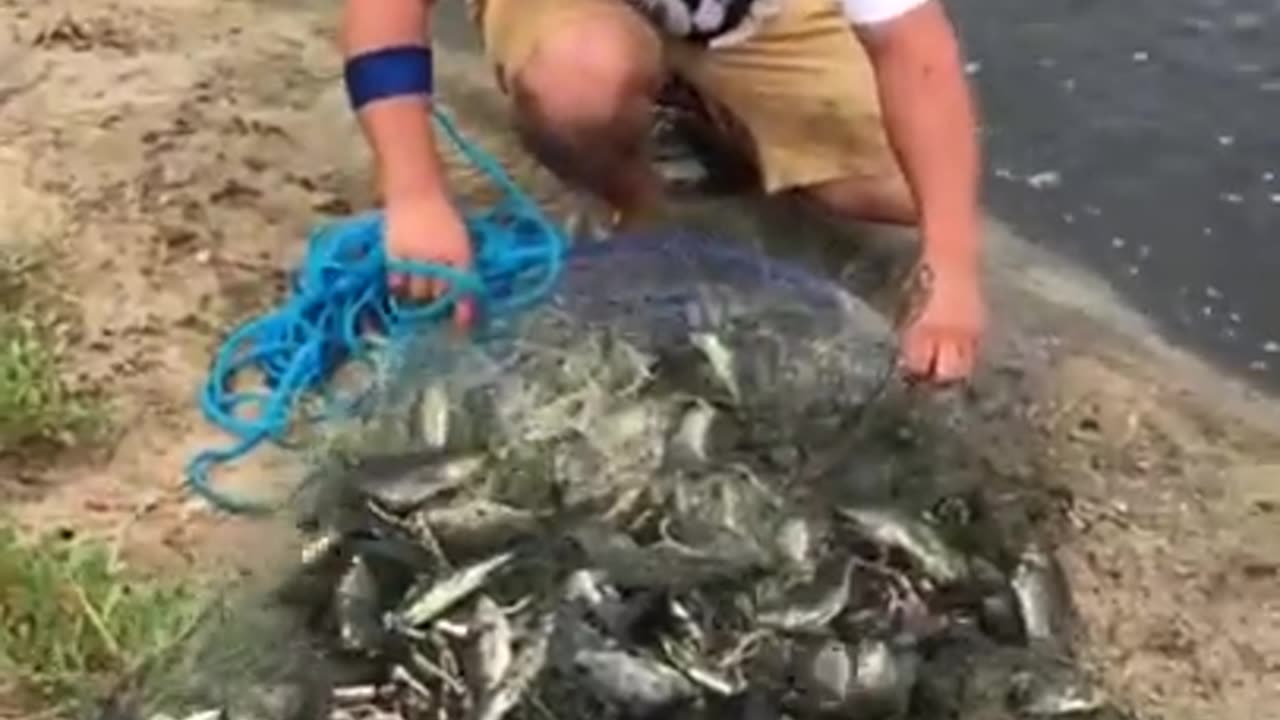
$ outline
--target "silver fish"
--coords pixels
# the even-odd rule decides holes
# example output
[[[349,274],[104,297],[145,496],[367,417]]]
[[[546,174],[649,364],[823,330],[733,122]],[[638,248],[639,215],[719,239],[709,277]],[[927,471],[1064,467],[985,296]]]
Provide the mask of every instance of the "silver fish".
[[[847,560],[831,561],[826,562],[815,580],[800,587],[788,597],[784,597],[780,607],[764,610],[756,617],[760,626],[788,632],[819,632],[839,615],[849,602],[852,580],[853,563]]]
[[[908,555],[917,566],[934,581],[947,585],[956,583],[966,578],[969,572],[967,558],[946,544],[937,532],[930,525],[894,510],[863,508],[837,508],[837,514],[854,524],[855,530],[877,544],[899,549]]]
[[[728,392],[734,401],[740,401],[741,395],[734,367],[734,359],[732,354],[717,334],[705,332],[698,332],[690,334],[690,342],[706,359],[716,380],[720,382]]]
[[[520,703],[528,689],[543,670],[547,663],[549,643],[555,630],[556,613],[546,613],[538,618],[528,637],[512,660],[511,669],[491,692],[482,697],[479,702],[474,716],[475,720],[500,720]]]
[[[506,567],[516,557],[514,552],[503,552],[460,569],[441,580],[426,587],[419,588],[408,595],[396,613],[396,620],[408,627],[417,628],[433,620],[482,587],[498,572]]]
[[[422,701],[430,701],[433,697],[431,691],[416,677],[407,669],[403,666],[397,664],[392,670],[390,678],[393,682],[407,688],[411,691]]]
[[[645,547],[630,555],[619,554],[611,556],[600,566],[607,570],[610,581],[624,587],[644,587],[656,589],[683,590],[718,581],[738,579],[748,576],[766,564],[757,549],[745,544],[734,547],[718,547],[705,550],[689,548],[669,541],[662,541]]]
[[[1016,599],[1024,630],[1029,642],[1049,646],[1065,652],[1073,609],[1065,573],[1054,555],[1045,549],[1033,543],[1023,550],[1009,584]]]
[[[678,636],[689,641],[701,646],[705,643],[705,635],[699,626],[692,612],[686,604],[673,597],[668,597],[666,600],[671,619],[674,625],[674,629]]]
[[[775,544],[775,550],[785,565],[794,571],[802,572],[807,570],[811,565],[811,555],[814,543],[813,535],[808,522],[801,518],[789,518],[780,525],[776,535]]]
[[[342,533],[328,530],[314,539],[304,544],[300,551],[301,568],[305,571],[319,568],[338,555],[344,538]]]
[[[375,579],[364,560],[359,556],[355,556],[335,587],[335,608],[340,644],[345,650],[356,652],[368,652],[377,647],[382,637],[382,628],[379,622],[379,599]]]
[[[667,665],[620,650],[608,649],[587,649],[578,651],[574,658],[574,666],[585,684],[602,701],[619,705],[627,711],[640,715],[647,715],[696,697],[697,690],[682,674]]]
[[[555,630],[549,645],[549,659],[560,672],[571,673],[575,671],[575,659],[580,651],[588,649],[596,650],[609,648],[613,642],[610,636],[612,630],[607,634],[590,622],[586,610],[580,606],[562,604],[556,609]]]
[[[334,704],[341,706],[358,705],[372,702],[380,696],[380,690],[377,685],[367,684],[363,685],[346,686],[333,688],[331,692],[331,698]]]
[[[980,599],[978,618],[982,630],[994,640],[1007,643],[1019,643],[1023,641],[1024,629],[1019,610],[1019,603],[1015,594],[1009,587],[1001,591],[996,591],[985,595]]]
[[[710,404],[699,398],[682,415],[676,430],[671,439],[668,449],[671,458],[682,464],[705,464],[709,458],[709,436],[717,412]]]
[[[506,546],[537,531],[539,527],[539,517],[533,512],[483,498],[475,498],[437,508],[426,508],[420,511],[420,518],[431,530],[440,543],[453,550],[461,551],[469,554],[489,551]]]
[[[229,714],[226,708],[220,708],[201,711],[188,716],[185,720],[225,720]]]
[[[612,634],[622,635],[629,611],[615,589],[605,583],[604,574],[598,571],[580,569],[571,573],[565,581],[563,598],[570,607],[575,607],[596,621]]]
[[[920,659],[913,644],[863,638],[858,644],[854,653],[855,681],[851,700],[864,709],[877,708],[883,716],[899,717],[906,711],[919,669]]]
[[[480,692],[489,692],[495,689],[511,667],[512,657],[513,632],[510,623],[500,607],[487,594],[477,597],[471,629],[475,636],[472,658],[473,677]]]
[[[1109,700],[1103,692],[1080,672],[1065,664],[1052,669],[1042,667],[1036,671],[1020,671],[1013,676],[1011,699],[1016,710],[1024,716],[1045,718],[1054,717],[1077,716],[1100,711],[1109,706]]]
[[[418,405],[417,416],[420,434],[427,446],[434,449],[442,449],[447,445],[449,438],[449,399],[442,382],[432,382],[423,389]]]
[[[355,465],[350,476],[353,487],[391,512],[404,513],[422,506],[435,497],[457,489],[478,476],[488,462],[486,456],[477,453],[459,454],[445,454],[434,452],[364,459]]]
[[[832,710],[843,706],[850,694],[854,679],[855,667],[848,647],[836,639],[826,639],[802,654],[796,674],[797,686],[805,698],[805,702],[811,709]]]
[[[695,657],[696,653],[667,638],[661,638],[660,643],[666,660],[693,683],[705,690],[721,697],[730,697],[743,690],[740,686],[722,673],[712,669]]]

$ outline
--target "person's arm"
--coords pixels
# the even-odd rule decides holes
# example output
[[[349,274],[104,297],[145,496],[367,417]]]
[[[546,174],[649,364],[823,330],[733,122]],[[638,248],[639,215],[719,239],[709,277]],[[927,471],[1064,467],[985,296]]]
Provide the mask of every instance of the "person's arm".
[[[359,109],[358,116],[375,157],[378,182],[384,201],[392,203],[397,199],[444,198],[443,175],[435,141],[427,93],[376,99]],[[341,44],[344,60],[349,61],[368,52],[399,46],[427,46],[430,29],[430,14],[435,0],[346,0],[342,17]]]
[[[875,71],[887,134],[911,188],[917,206],[923,248],[900,322],[902,367],[914,378],[943,383],[965,378],[973,372],[985,320],[980,274],[979,150],[973,101],[963,69],[956,34],[939,0],[842,0],[847,14],[868,51]]]
[[[979,146],[977,138],[975,112],[955,33],[940,0],[845,0],[875,69],[886,129],[917,202],[926,263],[976,265],[979,248]],[[876,16],[876,9],[890,17]],[[892,16],[894,8],[903,12]]]

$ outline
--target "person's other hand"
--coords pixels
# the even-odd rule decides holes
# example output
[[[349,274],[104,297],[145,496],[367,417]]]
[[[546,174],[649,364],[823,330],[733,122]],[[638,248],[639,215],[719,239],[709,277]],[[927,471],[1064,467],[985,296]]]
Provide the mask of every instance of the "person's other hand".
[[[473,253],[471,241],[461,216],[447,198],[432,196],[389,199],[386,208],[386,248],[389,259],[446,265],[460,272],[468,272],[472,269]],[[450,290],[449,283],[442,279],[392,272],[388,279],[391,289],[402,298],[418,301],[427,301],[441,296]],[[470,325],[474,306],[469,298],[460,298],[456,308],[455,320],[462,329]]]
[[[942,384],[966,380],[973,372],[985,323],[985,311],[979,271],[976,261],[944,261],[926,257],[916,269],[909,284],[905,315],[900,325],[900,362],[909,380]]]

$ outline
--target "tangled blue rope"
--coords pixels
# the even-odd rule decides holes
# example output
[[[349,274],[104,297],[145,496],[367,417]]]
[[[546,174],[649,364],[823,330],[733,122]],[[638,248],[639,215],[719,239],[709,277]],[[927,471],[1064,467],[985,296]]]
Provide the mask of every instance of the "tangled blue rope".
[[[324,395],[324,383],[346,362],[367,358],[376,345],[368,330],[375,329],[394,341],[422,331],[451,317],[456,302],[465,295],[474,301],[480,323],[509,317],[545,299],[558,279],[568,244],[564,234],[504,172],[496,160],[463,137],[451,120],[437,109],[434,120],[468,161],[502,190],[502,200],[484,212],[462,214],[473,243],[473,269],[468,273],[443,265],[389,259],[383,250],[383,217],[376,212],[323,226],[310,236],[304,264],[296,272],[289,297],[275,310],[245,323],[230,334],[214,358],[210,374],[199,396],[204,417],[237,439],[230,447],[199,452],[186,467],[187,487],[220,509],[237,513],[270,511],[268,504],[239,498],[214,489],[209,478],[212,467],[242,458],[264,442],[283,443],[300,400],[309,395]],[[446,280],[450,291],[426,305],[400,304],[387,284],[388,271]],[[233,380],[252,370],[264,378],[264,390],[233,391]]]

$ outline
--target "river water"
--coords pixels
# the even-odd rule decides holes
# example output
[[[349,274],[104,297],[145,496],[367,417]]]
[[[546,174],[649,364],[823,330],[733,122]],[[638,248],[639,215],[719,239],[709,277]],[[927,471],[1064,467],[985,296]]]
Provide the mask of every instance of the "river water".
[[[1280,390],[1280,0],[1038,0],[947,0],[962,35],[982,105],[987,161],[987,202],[995,213],[1033,241],[1076,258],[1106,278],[1171,339],[1271,391]]]

